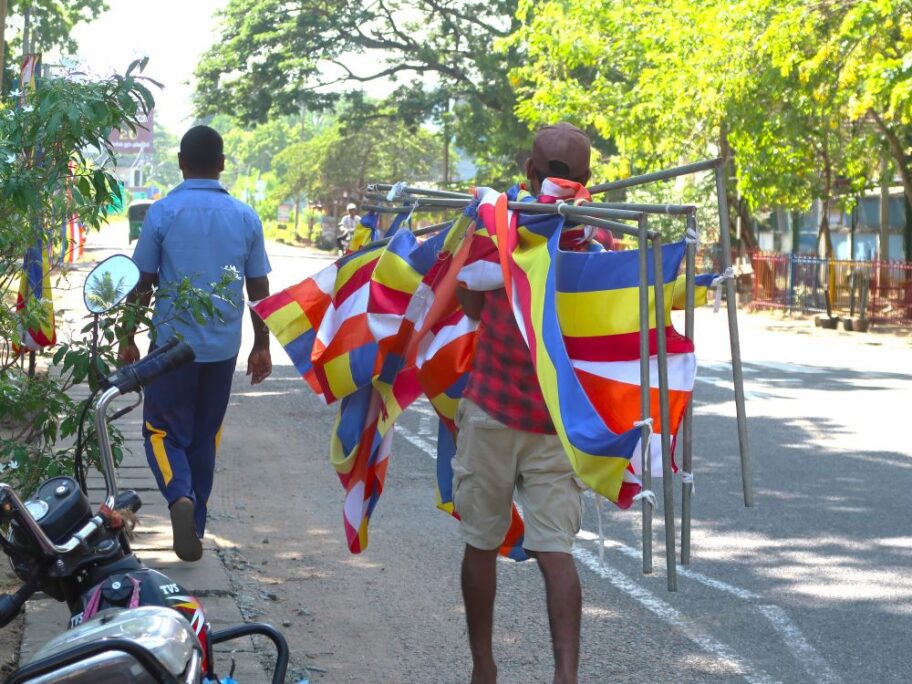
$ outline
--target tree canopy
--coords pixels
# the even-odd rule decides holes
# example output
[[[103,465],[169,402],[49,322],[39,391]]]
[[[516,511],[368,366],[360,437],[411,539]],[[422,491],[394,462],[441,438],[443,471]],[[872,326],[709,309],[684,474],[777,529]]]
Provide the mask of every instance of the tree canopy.
[[[643,4],[604,0],[580,5],[553,0],[522,0],[518,9],[523,25],[505,42],[524,53],[523,64],[510,73],[519,94],[518,115],[533,124],[565,117],[616,141],[619,150],[614,162],[615,173],[677,163],[681,159],[717,154],[729,145],[734,152],[740,193],[754,208],[774,204],[803,209],[815,198],[830,198],[838,182],[844,192],[875,184],[877,149],[892,134],[901,149],[908,144],[912,93],[912,4],[905,0],[663,0]],[[908,169],[908,157],[898,148],[893,157],[900,169]]]
[[[378,0],[368,3],[302,0],[230,0],[222,14],[223,38],[206,53],[197,70],[196,104],[199,114],[233,113],[243,124],[261,123],[275,116],[329,108],[343,96],[351,101],[347,111],[355,122],[381,117],[394,118],[411,128],[428,121],[438,126],[445,141],[451,139],[475,159],[488,177],[503,176],[519,149],[529,146],[529,131],[514,115],[515,98],[506,73],[519,57],[515,50],[493,51],[493,42],[518,28],[515,0],[480,2],[457,0],[420,0],[408,3],[395,0]],[[359,93],[366,84],[383,80],[392,82],[394,88],[387,101],[365,100]]]

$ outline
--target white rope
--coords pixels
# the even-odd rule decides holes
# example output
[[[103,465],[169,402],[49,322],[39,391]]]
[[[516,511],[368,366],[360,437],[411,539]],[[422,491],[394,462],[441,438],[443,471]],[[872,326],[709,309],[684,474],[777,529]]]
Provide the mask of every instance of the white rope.
[[[557,210],[559,215],[565,216],[564,211],[564,207],[568,204],[562,199],[556,199]]]
[[[387,195],[387,201],[393,201],[403,193],[406,186],[405,181],[399,181],[392,186]]]
[[[651,416],[639,421],[634,421],[633,425],[637,428],[647,427],[648,431],[645,443],[645,452],[641,449],[641,470],[645,473],[647,469],[647,459],[651,459],[651,441],[654,434],[653,425],[653,419]]]
[[[418,205],[416,200],[411,206],[410,211],[402,223],[410,225],[411,227],[411,220]]]
[[[693,473],[688,471],[680,470],[679,473],[682,483],[691,485],[691,494],[695,495],[696,490],[695,488],[694,477]]]
[[[709,286],[715,289],[714,314],[720,312],[721,300],[721,290],[723,283],[727,280],[734,280],[735,276],[733,268],[729,265],[722,274],[714,278]]]
[[[655,511],[657,504],[657,499],[655,494],[652,490],[644,489],[637,494],[633,497],[633,501],[644,500],[650,504]]]
[[[697,231],[694,227],[690,227],[686,229],[685,238],[685,242],[689,244],[699,244],[699,236]]]

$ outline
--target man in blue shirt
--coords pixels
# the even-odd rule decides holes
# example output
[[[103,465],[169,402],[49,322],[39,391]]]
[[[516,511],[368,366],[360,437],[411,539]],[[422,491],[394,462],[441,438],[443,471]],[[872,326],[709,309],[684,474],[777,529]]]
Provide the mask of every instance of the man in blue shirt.
[[[177,334],[195,350],[195,362],[159,378],[146,389],[143,413],[143,432],[147,458],[170,508],[175,553],[183,560],[194,561],[201,557],[207,502],[212,489],[215,460],[241,340],[243,309],[242,280],[252,302],[269,296],[268,274],[271,269],[265,250],[262,224],[253,209],[230,196],[218,180],[224,168],[223,140],[210,126],[195,126],[182,137],[178,158],[184,181],[149,209],[133,256],[143,275],[133,297],[148,304],[154,287],[158,287],[153,318],[153,345]],[[195,287],[211,291],[214,283],[222,281],[226,274],[231,280],[229,301],[215,299],[220,318],[198,323],[188,312],[176,310],[172,297],[175,288],[187,277]],[[252,384],[258,384],[272,372],[268,330],[260,319],[251,313],[255,337],[246,368]],[[120,351],[120,360],[127,364],[140,357],[131,330]]]

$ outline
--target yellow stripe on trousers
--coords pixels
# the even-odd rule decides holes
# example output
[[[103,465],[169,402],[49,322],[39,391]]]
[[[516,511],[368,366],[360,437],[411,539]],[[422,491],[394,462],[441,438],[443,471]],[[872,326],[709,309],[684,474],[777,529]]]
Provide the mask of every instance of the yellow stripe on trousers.
[[[164,440],[168,434],[165,431],[154,428],[149,422],[146,422],[146,428],[151,432],[150,441],[155,459],[163,478],[164,485],[167,486],[171,481],[173,474],[164,444]]]

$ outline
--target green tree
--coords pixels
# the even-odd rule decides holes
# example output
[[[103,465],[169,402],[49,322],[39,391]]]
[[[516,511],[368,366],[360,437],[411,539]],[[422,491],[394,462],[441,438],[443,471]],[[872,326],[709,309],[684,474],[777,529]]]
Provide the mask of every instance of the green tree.
[[[26,374],[18,365],[11,349],[22,342],[20,330],[33,326],[45,311],[42,303],[29,299],[22,311],[16,311],[14,292],[19,281],[23,253],[39,240],[58,254],[61,236],[56,227],[75,214],[90,228],[98,228],[106,219],[108,207],[120,189],[110,169],[93,167],[83,154],[83,150],[109,148],[108,137],[112,128],[135,129],[139,115],[154,106],[152,95],[136,76],[145,63],[133,63],[124,75],[92,83],[59,78],[46,78],[38,89],[27,93],[22,108],[7,100],[0,105],[0,279],[0,414],[4,422],[0,438],[0,466],[4,480],[30,487],[46,475],[59,473],[72,457],[72,450],[55,448],[57,438],[75,434],[79,405],[66,395],[67,388],[88,378],[89,356],[85,347],[63,345],[54,360],[62,365],[53,373]]]
[[[375,119],[358,126],[346,126],[339,121],[309,139],[290,145],[275,158],[274,165],[278,181],[276,193],[280,198],[295,197],[305,194],[311,201],[318,201],[340,216],[348,197],[356,198],[368,183],[383,179],[399,180],[407,178],[412,182],[432,181],[439,176],[436,164],[440,161],[435,149],[433,134],[423,129],[414,130],[394,119]]]
[[[59,0],[7,0],[7,17],[22,19],[26,6],[30,11],[30,25],[29,46],[30,52],[46,52],[53,49],[58,49],[64,54],[73,54],[76,48],[69,35],[76,24],[93,20],[108,8],[105,0],[67,0],[63,3]],[[3,62],[6,75],[3,80],[4,92],[9,90],[14,79],[18,77],[18,57],[22,55],[23,39],[21,28],[14,34],[4,26],[0,26],[0,32],[3,32],[4,58]]]
[[[148,186],[156,185],[165,193],[182,181],[182,176],[178,162],[179,138],[173,133],[156,122],[155,141],[151,162],[146,175]]]
[[[609,167],[617,175],[729,152],[734,157],[738,201],[731,204],[743,212],[774,204],[802,210],[818,197],[827,205],[840,193],[851,193],[872,182],[872,128],[859,119],[859,99],[846,84],[881,52],[900,56],[909,53],[909,38],[903,38],[903,15],[908,22],[908,0],[849,1],[809,0],[661,0],[644,4],[603,0],[582,6],[555,1],[535,2],[523,0],[518,8],[523,24],[505,43],[524,54],[523,65],[510,72],[520,95],[517,111],[522,119],[535,123],[559,117],[567,117],[615,142],[618,150]],[[880,88],[879,102],[895,127],[905,110],[883,106],[891,100],[905,103],[908,74],[899,73],[888,88]],[[896,28],[887,38],[861,38],[860,23],[872,32],[876,24],[872,12],[883,20],[889,14]],[[827,211],[821,211],[820,240],[829,249]]]
[[[224,36],[205,55],[197,70],[196,104],[200,115],[233,111],[242,123],[264,122],[272,116],[330,108],[340,99],[339,91],[347,89],[351,97],[348,112],[354,122],[377,117],[394,118],[412,127],[431,120],[439,127],[438,157],[442,157],[451,140],[479,161],[486,180],[515,175],[515,154],[530,143],[528,128],[513,113],[514,95],[506,74],[519,57],[516,51],[494,52],[490,45],[516,28],[516,0],[473,1],[455,0],[421,0],[409,3],[388,0],[366,3],[271,0],[230,0],[222,15]],[[358,96],[364,84],[385,79],[399,84],[388,101],[379,106]]]

